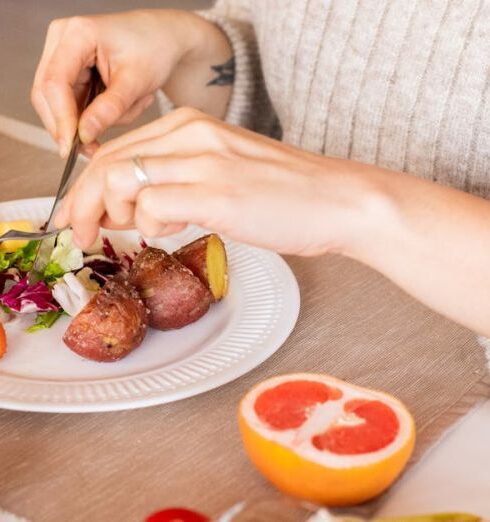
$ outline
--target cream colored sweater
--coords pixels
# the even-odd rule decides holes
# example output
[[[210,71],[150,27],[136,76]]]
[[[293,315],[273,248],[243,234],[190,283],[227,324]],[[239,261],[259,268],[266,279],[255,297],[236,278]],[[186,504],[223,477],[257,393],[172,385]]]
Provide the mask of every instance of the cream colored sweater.
[[[277,136],[277,119],[285,142],[319,153],[352,159],[418,175],[490,198],[490,0],[219,0],[214,8],[200,14],[220,25],[232,42],[237,64],[235,83],[226,121]]]

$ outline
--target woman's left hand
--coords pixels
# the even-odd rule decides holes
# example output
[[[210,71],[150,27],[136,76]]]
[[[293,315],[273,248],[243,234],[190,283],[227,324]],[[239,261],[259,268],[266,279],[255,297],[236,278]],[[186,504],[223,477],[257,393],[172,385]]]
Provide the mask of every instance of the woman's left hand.
[[[57,227],[72,225],[79,246],[88,247],[95,240],[100,226],[124,228],[136,227],[144,236],[162,236],[177,232],[190,223],[197,224],[240,241],[290,254],[315,255],[329,250],[344,251],[358,237],[362,237],[369,222],[364,211],[373,204],[365,205],[374,187],[365,172],[375,168],[353,162],[329,158],[306,152],[246,130],[231,126],[193,109],[179,109],[152,123],[107,143],[101,147],[66,198],[56,221]],[[143,188],[135,176],[133,159],[140,158],[151,183]]]

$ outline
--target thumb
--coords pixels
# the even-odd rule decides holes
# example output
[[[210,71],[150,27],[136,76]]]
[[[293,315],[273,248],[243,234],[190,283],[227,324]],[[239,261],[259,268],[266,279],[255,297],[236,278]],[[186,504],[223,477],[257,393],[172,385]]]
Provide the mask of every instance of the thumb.
[[[79,132],[82,143],[87,144],[91,143],[107,129],[123,117],[126,112],[130,109],[140,96],[147,93],[142,92],[134,75],[128,69],[124,69],[113,74],[105,91],[99,95],[94,100],[81,115],[79,123]]]

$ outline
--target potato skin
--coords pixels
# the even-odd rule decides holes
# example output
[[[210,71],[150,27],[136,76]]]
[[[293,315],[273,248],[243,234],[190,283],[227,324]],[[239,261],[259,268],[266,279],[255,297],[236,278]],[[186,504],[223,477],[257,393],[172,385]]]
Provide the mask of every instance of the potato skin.
[[[130,273],[129,280],[136,287],[150,312],[150,325],[157,329],[164,330],[180,328],[197,320],[207,312],[212,301],[212,296],[210,292],[192,272],[173,257],[161,249],[146,247],[136,257]]]
[[[101,362],[111,362],[121,359],[141,344],[146,334],[149,322],[149,313],[134,286],[122,278],[116,277],[109,281],[105,285],[91,300],[72,321],[64,335],[63,339],[65,343],[72,351],[85,358]]]

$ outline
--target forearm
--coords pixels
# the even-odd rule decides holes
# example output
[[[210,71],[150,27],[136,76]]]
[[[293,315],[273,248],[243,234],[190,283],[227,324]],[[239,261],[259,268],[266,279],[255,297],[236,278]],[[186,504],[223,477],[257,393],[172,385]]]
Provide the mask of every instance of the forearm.
[[[347,253],[382,273],[413,296],[444,315],[484,335],[490,335],[490,202],[453,189],[441,186],[404,174],[389,172],[377,169],[372,173],[377,195],[373,199],[375,205],[368,205],[370,216],[367,221],[369,232],[355,242]]]
[[[182,13],[185,18],[186,34],[191,35],[189,49],[184,55],[163,87],[165,94],[176,107],[187,106],[196,108],[221,119],[225,116],[233,86],[234,76],[234,62],[232,48],[225,33],[216,25],[193,13]]]

